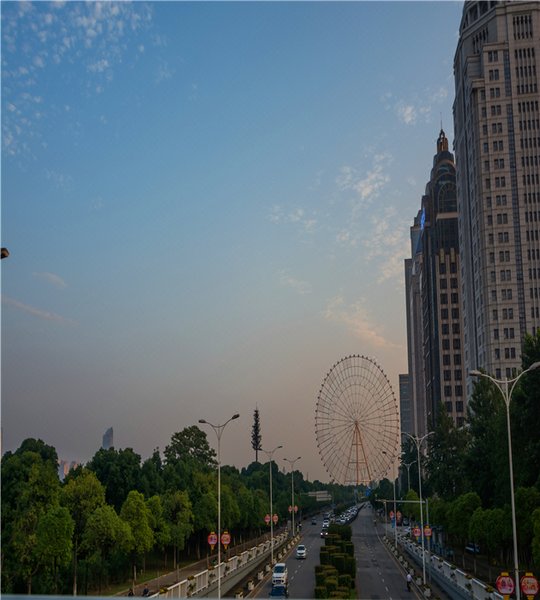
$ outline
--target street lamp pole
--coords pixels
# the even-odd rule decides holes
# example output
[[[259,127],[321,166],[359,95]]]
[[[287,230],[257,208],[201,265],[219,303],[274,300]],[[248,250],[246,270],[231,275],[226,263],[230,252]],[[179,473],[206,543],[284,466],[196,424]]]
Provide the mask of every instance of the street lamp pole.
[[[274,560],[274,550],[273,527],[273,512],[272,473],[272,465],[273,455],[275,451],[283,447],[282,445],[277,445],[274,449],[270,451],[262,450],[267,456],[269,461],[269,467],[270,489],[270,515],[271,537],[271,563],[273,566]]]
[[[396,456],[392,457],[393,461],[392,466],[392,471],[391,469],[393,480],[393,503],[394,509],[393,507],[394,517],[394,545],[397,550],[397,517],[396,494],[396,479],[394,471],[395,462],[400,456]],[[385,451],[381,452],[386,455],[388,453]]]
[[[238,418],[240,414],[235,414],[221,425],[215,425],[203,419],[199,419],[199,423],[209,425],[215,432],[217,437],[218,445],[217,460],[218,458],[218,529],[217,533],[218,541],[217,539],[218,547],[218,599],[221,599],[221,480],[220,469],[221,465],[220,448],[220,442],[223,431],[226,425],[231,421]]]
[[[410,463],[403,463],[403,467],[404,465],[407,469],[408,481],[408,490],[406,491],[410,491],[410,467],[418,461],[413,461]]]
[[[514,566],[515,578],[516,600],[520,600],[519,560],[518,553],[516,517],[513,469],[513,460],[511,434],[510,409],[510,404],[513,391],[519,379],[525,374],[540,367],[540,361],[534,363],[513,379],[498,380],[486,373],[481,372],[477,370],[471,370],[468,374],[478,377],[484,377],[492,381],[500,391],[503,397],[506,406],[507,428],[508,443],[510,484],[513,539]]]
[[[420,448],[424,440],[429,436],[434,434],[434,432],[430,432],[421,437],[414,436],[406,432],[401,432],[407,436],[415,443],[417,451],[418,472],[419,488],[419,495],[421,519],[421,528],[422,550],[423,579],[423,584],[426,585],[425,549],[424,533],[423,510],[422,488],[421,479],[421,469]]]
[[[290,464],[291,470],[291,498],[292,532],[292,538],[295,534],[295,513],[294,490],[294,463],[301,459],[300,456],[295,459],[290,459],[284,458],[284,460]]]

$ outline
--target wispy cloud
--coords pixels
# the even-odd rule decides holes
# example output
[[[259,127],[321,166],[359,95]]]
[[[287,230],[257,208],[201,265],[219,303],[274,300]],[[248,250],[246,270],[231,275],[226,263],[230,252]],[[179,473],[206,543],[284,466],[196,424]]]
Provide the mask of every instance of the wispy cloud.
[[[313,233],[317,226],[317,220],[314,215],[308,215],[304,209],[299,207],[286,211],[279,205],[274,205],[271,210],[268,218],[272,223],[279,224],[294,224],[300,226],[303,233]]]
[[[373,215],[370,220],[370,235],[362,240],[366,250],[365,257],[368,261],[376,261],[380,263],[378,267],[379,274],[378,283],[394,278],[398,278],[401,286],[403,271],[403,261],[409,251],[409,240],[408,235],[409,225],[403,221],[401,216],[395,207],[386,207],[382,213]]]
[[[62,289],[67,287],[67,283],[59,276],[53,273],[47,272],[34,272],[33,276],[46,282],[58,288]]]
[[[312,286],[308,282],[298,279],[293,276],[287,270],[283,270],[279,272],[279,281],[282,286],[290,287],[298,293],[302,295],[309,294],[312,292]]]
[[[381,332],[381,328],[378,324],[374,322],[371,316],[364,306],[362,300],[347,305],[342,295],[338,295],[331,299],[328,303],[324,312],[324,316],[327,320],[341,323],[348,327],[354,335],[364,342],[372,345],[378,348],[395,348],[399,346],[385,337]]]
[[[336,179],[336,183],[340,191],[354,190],[358,195],[362,206],[370,202],[379,195],[382,188],[390,181],[390,177],[386,171],[387,167],[392,163],[392,156],[388,153],[375,153],[372,158],[372,164],[371,168],[362,174],[355,168],[348,165],[342,166]]]
[[[49,98],[39,98],[29,92],[45,78],[52,80],[58,76],[58,66],[65,64],[71,65],[75,60],[80,68],[76,70],[64,70],[73,81],[62,81],[63,87],[73,91],[83,89],[87,93],[101,93],[113,79],[114,69],[126,64],[126,57],[135,59],[142,53],[140,41],[136,39],[139,32],[149,27],[152,20],[152,4],[141,2],[18,2],[5,4],[2,8],[2,73],[3,85],[2,104],[4,115],[2,126],[3,149],[8,156],[30,152],[31,145],[36,142],[44,144],[38,123],[43,117],[62,110]],[[36,111],[36,105],[42,102],[47,107]],[[84,82],[74,79],[80,77],[84,72]],[[46,89],[55,87],[48,85]]]
[[[51,312],[28,305],[4,295],[2,297],[2,303],[5,305],[10,306],[18,310],[43,320],[51,321],[70,325],[77,324],[74,320],[59,315]]]
[[[397,98],[390,92],[383,94],[380,99],[386,110],[392,110],[399,120],[406,125],[414,125],[419,122],[431,123],[433,119],[433,115],[436,111],[436,107],[446,101],[450,90],[445,86],[440,86],[435,88],[425,88],[421,94],[413,94],[407,98]]]

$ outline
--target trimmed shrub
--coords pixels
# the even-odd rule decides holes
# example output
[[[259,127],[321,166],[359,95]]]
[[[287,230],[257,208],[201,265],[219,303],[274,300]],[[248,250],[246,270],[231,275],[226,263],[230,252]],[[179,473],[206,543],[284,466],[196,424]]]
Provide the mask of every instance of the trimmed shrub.
[[[340,553],[333,553],[330,557],[331,564],[336,567],[336,568],[340,574],[346,573],[345,560],[347,555]]]
[[[325,549],[321,548],[320,553],[320,562],[321,566],[330,565],[330,555]]]
[[[325,580],[325,584],[324,584],[329,594],[333,593],[332,592],[337,590],[338,585],[338,581],[337,577],[327,577]]]
[[[345,587],[348,589],[352,588],[351,584],[352,578],[350,574],[340,574],[338,577],[338,588],[341,587]]]
[[[352,577],[353,581],[354,581],[356,570],[356,562],[355,558],[350,556],[346,555],[344,561],[344,569],[343,573],[348,574]]]
[[[329,598],[328,597],[328,595],[326,587],[317,585],[315,588],[314,593],[314,597],[316,600]]]
[[[344,544],[344,549],[343,551],[347,554],[351,556],[354,556],[354,545],[353,543],[349,541],[345,541]]]

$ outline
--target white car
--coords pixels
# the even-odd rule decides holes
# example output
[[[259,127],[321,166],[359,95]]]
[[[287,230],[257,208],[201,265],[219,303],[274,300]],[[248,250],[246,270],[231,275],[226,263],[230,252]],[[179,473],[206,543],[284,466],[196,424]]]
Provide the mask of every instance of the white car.
[[[285,563],[277,563],[274,567],[272,578],[272,585],[281,585],[288,586],[288,572],[287,567]]]
[[[305,559],[307,553],[306,546],[302,544],[297,546],[296,553],[296,558],[299,559]]]

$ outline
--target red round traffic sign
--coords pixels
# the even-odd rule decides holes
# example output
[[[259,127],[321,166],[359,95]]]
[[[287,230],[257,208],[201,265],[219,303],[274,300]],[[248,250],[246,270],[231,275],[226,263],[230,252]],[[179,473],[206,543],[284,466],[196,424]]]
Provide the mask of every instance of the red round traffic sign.
[[[218,540],[217,534],[215,532],[211,532],[208,536],[208,544],[212,546],[212,547],[216,545]]]
[[[298,512],[298,507],[296,504],[294,507],[294,511],[295,513]]]
[[[231,538],[230,534],[226,531],[222,533],[221,538],[221,543],[226,547],[230,544]]]
[[[264,518],[266,524],[269,524],[271,520],[271,518],[269,514],[266,514]]]
[[[504,595],[509,595],[513,593],[515,588],[513,579],[509,575],[508,573],[502,573],[497,577],[496,584],[497,590]]]
[[[277,524],[278,520],[278,515],[276,514],[274,514],[272,518],[274,524]]]
[[[533,596],[537,594],[539,590],[539,585],[537,580],[532,573],[526,573],[521,579],[520,586],[521,584],[521,589],[524,594],[529,596]]]
[[[292,512],[292,507],[293,506],[289,505],[288,510],[290,512]]]
[[[421,531],[419,527],[415,527],[413,530],[413,535],[418,538],[421,534]]]
[[[425,525],[427,526],[424,526],[424,536],[430,538],[432,534],[432,529],[429,525]]]

